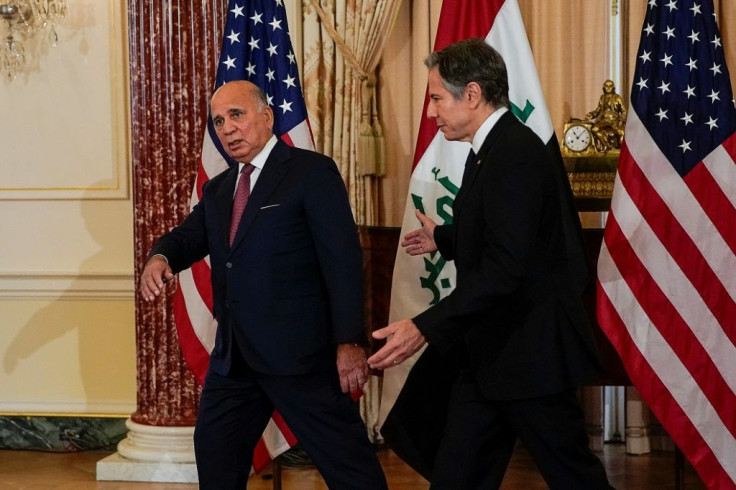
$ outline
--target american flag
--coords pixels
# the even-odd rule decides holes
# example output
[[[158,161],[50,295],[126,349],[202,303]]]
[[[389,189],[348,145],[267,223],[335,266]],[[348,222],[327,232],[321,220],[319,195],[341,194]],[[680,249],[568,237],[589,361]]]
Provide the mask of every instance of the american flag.
[[[274,113],[274,133],[290,145],[313,150],[314,146],[308,123],[306,108],[301,90],[296,60],[290,39],[283,0],[230,0],[228,8],[228,15],[224,30],[222,47],[216,75],[215,89],[228,81],[245,80],[253,82],[263,90]],[[179,287],[175,296],[174,313],[183,356],[199,381],[203,382],[209,362],[209,354],[214,346],[217,324],[213,318],[209,260],[207,258],[179,274]],[[208,122],[194,187],[190,203],[192,207],[199,201],[203,186],[208,180],[236,163],[227,156],[220,144],[210,117]],[[296,443],[296,439],[276,411],[255,451],[253,466],[256,473],[270,461]]]
[[[598,265],[598,321],[620,354],[636,388],[710,489],[736,488],[736,226],[736,109],[712,0],[649,0],[640,41],[624,141]]]

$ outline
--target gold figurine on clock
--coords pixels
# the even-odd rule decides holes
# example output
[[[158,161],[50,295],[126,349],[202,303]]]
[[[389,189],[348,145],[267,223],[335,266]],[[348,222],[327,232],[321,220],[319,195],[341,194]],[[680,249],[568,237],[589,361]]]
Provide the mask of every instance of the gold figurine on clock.
[[[586,119],[571,118],[565,125],[563,131],[562,150],[563,156],[585,156],[595,154],[604,154],[612,150],[620,149],[622,143],[627,112],[622,99],[615,91],[614,81],[606,80],[602,86],[603,93],[600,97],[598,105],[594,110],[588,113]]]

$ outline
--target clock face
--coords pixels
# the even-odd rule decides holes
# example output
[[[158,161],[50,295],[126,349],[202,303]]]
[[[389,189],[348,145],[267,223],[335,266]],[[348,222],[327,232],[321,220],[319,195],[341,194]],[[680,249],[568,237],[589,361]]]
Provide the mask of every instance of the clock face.
[[[573,125],[568,128],[564,135],[564,143],[567,148],[575,152],[582,152],[589,148],[592,142],[591,133],[585,126],[579,125]]]

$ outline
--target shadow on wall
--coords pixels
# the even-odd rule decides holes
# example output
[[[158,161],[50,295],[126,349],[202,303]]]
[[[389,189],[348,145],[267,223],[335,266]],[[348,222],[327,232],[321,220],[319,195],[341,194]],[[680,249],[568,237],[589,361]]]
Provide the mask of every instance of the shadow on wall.
[[[99,245],[98,251],[79,264],[80,273],[65,290],[48,290],[31,293],[24,301],[12,303],[21,311],[30,303],[39,305],[22,326],[15,326],[16,336],[9,340],[1,361],[4,374],[21,393],[12,401],[20,407],[44,407],[40,410],[31,408],[34,412],[87,414],[94,415],[120,414],[117,418],[66,417],[0,417],[0,447],[22,449],[75,450],[105,447],[116,442],[125,434],[124,419],[135,406],[135,324],[133,286],[125,280],[126,275],[116,272],[105,275],[110,269],[110,250],[121,249],[120,241],[130,241],[131,223],[116,223],[109,221],[120,215],[120,202],[112,200],[81,200],[80,211],[90,237]],[[128,270],[130,264],[114,264],[115,271]],[[74,237],[59,237],[60,243],[74,243]],[[28,318],[21,313],[18,318]]]

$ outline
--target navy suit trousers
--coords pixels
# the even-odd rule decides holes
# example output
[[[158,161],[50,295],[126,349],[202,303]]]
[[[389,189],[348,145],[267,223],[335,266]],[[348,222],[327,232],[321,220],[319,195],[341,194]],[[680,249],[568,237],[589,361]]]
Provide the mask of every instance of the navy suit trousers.
[[[349,395],[341,392],[336,372],[294,376],[265,376],[242,367],[225,377],[210,371],[206,378],[194,435],[195,450],[200,488],[204,490],[242,490],[246,487],[254,449],[274,409],[278,410],[331,489],[349,489],[382,490],[388,487],[373,447],[368,439],[357,405]]]

